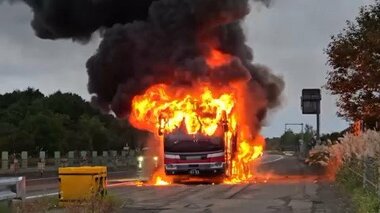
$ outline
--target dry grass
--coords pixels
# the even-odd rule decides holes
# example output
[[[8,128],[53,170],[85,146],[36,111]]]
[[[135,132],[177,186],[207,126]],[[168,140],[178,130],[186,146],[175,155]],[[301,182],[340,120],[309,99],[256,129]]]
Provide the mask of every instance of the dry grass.
[[[12,212],[17,213],[35,213],[48,212],[53,209],[58,207],[58,198],[37,198],[39,199],[35,199],[24,201],[25,202],[18,201],[14,202],[12,208]]]
[[[17,202],[13,205],[12,212],[17,213],[43,213],[47,212],[60,213],[108,213],[117,212],[121,206],[121,202],[113,196],[109,195],[103,198],[95,197],[87,201],[80,202],[68,203],[63,207],[60,207],[58,198],[42,198],[24,201],[25,202]]]
[[[95,197],[87,201],[68,204],[65,205],[65,211],[63,212],[74,213],[109,213],[116,212],[120,209],[121,203],[115,197],[111,196],[107,196],[103,198]]]
[[[345,161],[349,161],[352,159],[358,159],[362,160],[368,157],[376,158],[380,151],[380,132],[369,130],[356,137],[354,134],[347,134],[345,135],[337,141],[332,142],[328,141],[327,145],[320,145],[313,148],[310,152],[310,156],[308,160],[310,164],[318,164],[323,166],[327,166],[332,163],[337,164],[337,169],[342,166]]]

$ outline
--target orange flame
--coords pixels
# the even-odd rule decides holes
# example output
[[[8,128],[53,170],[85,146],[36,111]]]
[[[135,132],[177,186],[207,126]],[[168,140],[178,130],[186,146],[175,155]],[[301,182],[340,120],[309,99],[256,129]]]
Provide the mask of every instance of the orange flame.
[[[130,119],[131,123],[136,127],[150,131],[161,128],[165,132],[171,132],[180,127],[183,120],[188,134],[192,134],[201,133],[210,136],[214,134],[223,117],[223,112],[227,113],[227,115],[231,113],[235,103],[234,96],[228,93],[221,94],[217,99],[208,86],[201,87],[200,93],[186,94],[181,94],[177,95],[170,91],[168,86],[161,84],[150,87],[144,95],[135,97],[132,102],[132,111]]]
[[[215,49],[213,49],[212,51],[211,49],[209,56],[206,60],[208,66],[213,69],[230,63],[231,61],[232,60],[230,55],[223,53]]]
[[[170,185],[170,182],[164,180],[162,177],[158,176],[155,181],[155,182],[154,186],[155,185],[161,186]]]
[[[250,130],[244,117],[245,110],[251,110],[243,108],[246,97],[239,92],[240,86],[213,87],[209,84],[200,84],[191,88],[179,87],[172,87],[163,84],[159,84],[149,87],[144,94],[139,96],[135,96],[132,102],[132,110],[129,119],[131,123],[134,127],[152,132],[163,134],[170,133],[179,128],[184,126],[188,134],[202,134],[210,136],[215,135],[221,122],[228,121],[228,129],[225,135],[226,144],[231,144],[234,136],[238,138],[237,144],[238,148],[231,158],[234,161],[229,169],[232,176],[224,183],[238,183],[249,180],[252,176],[250,169],[250,162],[261,156],[263,149],[264,139],[260,136],[251,138],[254,131]],[[217,50],[212,50],[206,60],[207,63],[210,68],[215,68],[222,66],[231,62],[231,56],[223,53]],[[162,171],[152,177],[152,184],[159,185],[167,185],[171,183]],[[226,152],[232,152],[230,149]]]
[[[157,186],[164,186],[169,185],[173,182],[172,178],[166,177],[165,173],[163,169],[164,168],[159,168],[152,177],[150,181],[147,183],[149,184]]]

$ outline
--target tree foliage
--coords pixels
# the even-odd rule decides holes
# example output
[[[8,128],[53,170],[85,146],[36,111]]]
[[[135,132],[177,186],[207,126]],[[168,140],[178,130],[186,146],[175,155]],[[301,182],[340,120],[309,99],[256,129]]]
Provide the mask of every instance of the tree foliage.
[[[370,125],[379,120],[380,116],[380,22],[380,0],[376,0],[373,5],[362,7],[354,22],[347,21],[347,26],[342,32],[333,37],[326,51],[328,58],[328,63],[332,68],[328,73],[326,88],[339,97],[337,104],[339,108],[338,115],[349,120],[363,120]]]
[[[47,97],[37,90],[30,88],[24,91],[15,91],[11,93],[0,95],[0,150],[13,152],[28,151],[35,154],[42,150],[51,153],[55,151],[66,152],[70,150],[93,150],[97,151],[108,150],[120,150],[127,144],[132,148],[136,147],[137,138],[147,137],[148,133],[134,129],[127,121],[117,119],[111,115],[106,115],[95,109],[89,103],[85,101],[79,96],[74,94],[57,92]]]
[[[281,149],[288,150],[296,150],[299,145],[300,140],[302,140],[309,145],[312,141],[313,136],[315,135],[315,131],[311,125],[306,124],[305,127],[304,132],[296,133],[294,132],[290,129],[286,130],[281,136],[282,137],[266,138],[266,149],[269,150],[277,150]]]

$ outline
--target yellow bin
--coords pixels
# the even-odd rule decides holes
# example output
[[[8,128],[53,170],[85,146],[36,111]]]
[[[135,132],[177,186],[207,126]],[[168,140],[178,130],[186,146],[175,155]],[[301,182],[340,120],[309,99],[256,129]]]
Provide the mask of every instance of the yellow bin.
[[[64,167],[58,169],[59,177],[59,200],[61,205],[64,205],[65,203],[78,202],[84,201],[92,198],[95,196],[105,196],[106,192],[107,168],[100,166],[90,167],[86,166],[84,167]]]

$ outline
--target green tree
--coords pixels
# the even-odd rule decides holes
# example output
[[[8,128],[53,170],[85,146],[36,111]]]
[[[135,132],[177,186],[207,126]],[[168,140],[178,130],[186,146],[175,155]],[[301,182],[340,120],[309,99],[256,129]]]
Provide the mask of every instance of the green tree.
[[[84,114],[92,115],[96,115],[96,111],[91,107],[89,103],[84,101],[81,97],[75,94],[69,93],[62,93],[59,91],[45,98],[44,103],[45,107],[55,113],[68,115],[72,120],[76,121]]]
[[[30,141],[30,145],[34,147],[34,152],[43,151],[48,151],[50,154],[57,150],[61,150],[62,144],[64,142],[65,132],[65,128],[64,124],[68,120],[67,116],[56,114],[49,112],[41,112],[34,115],[30,115],[25,118],[20,124],[20,129],[30,136],[30,140],[24,137],[20,138],[16,141],[17,146],[19,146],[27,141]]]
[[[265,141],[266,141],[265,148],[267,150],[279,150],[281,149],[280,144],[281,146],[281,139],[278,137],[275,137],[271,138],[266,138]]]
[[[11,105],[17,102],[21,102],[25,104],[29,104],[35,100],[43,98],[45,96],[38,90],[36,90],[32,88],[29,88],[24,91],[20,91],[18,90],[11,92],[13,93],[9,93],[2,95],[0,95],[0,109],[5,109],[9,107]]]
[[[112,149],[116,150],[120,150],[127,144],[133,149],[137,146],[149,136],[148,132],[141,131],[134,128],[125,120],[116,119],[113,115],[105,114],[92,107],[90,103],[85,101],[79,96],[74,94],[57,92],[47,97],[35,89],[29,88],[24,91],[14,91],[10,93],[0,94],[0,150],[5,150],[13,152],[28,151],[35,155],[41,150],[47,151],[51,154],[54,151],[66,152],[72,150],[95,150],[99,151]]]
[[[373,5],[361,7],[360,12],[354,22],[347,22],[346,28],[340,33],[333,37],[326,51],[328,58],[328,63],[332,69],[328,73],[326,88],[339,97],[337,104],[339,108],[338,115],[349,120],[364,120],[369,126],[373,126],[375,121],[378,121],[380,117],[380,21],[380,1],[376,0]]]
[[[312,126],[308,124],[305,125],[304,135],[303,133],[303,138],[304,142],[309,143],[316,134],[316,132],[313,127],[314,126]]]
[[[281,145],[282,149],[289,150],[293,150],[297,149],[299,140],[301,139],[300,135],[295,133],[291,130],[289,129],[282,135],[280,139],[281,139]]]
[[[11,150],[14,136],[15,136],[15,134],[18,130],[16,126],[10,123],[4,122],[0,122],[0,150]]]

